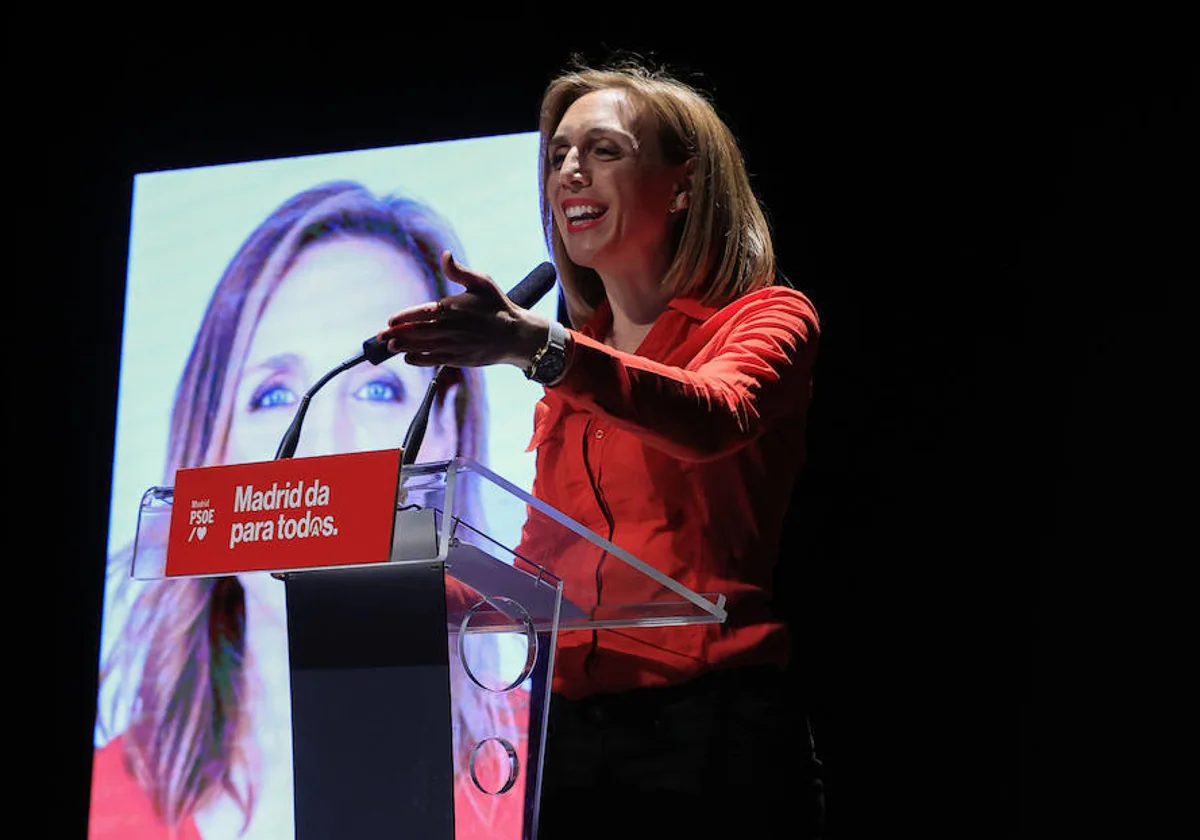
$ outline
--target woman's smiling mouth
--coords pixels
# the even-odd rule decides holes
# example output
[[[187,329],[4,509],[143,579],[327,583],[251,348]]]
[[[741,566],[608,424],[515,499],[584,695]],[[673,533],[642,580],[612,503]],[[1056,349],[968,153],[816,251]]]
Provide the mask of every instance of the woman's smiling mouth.
[[[581,199],[573,199],[563,202],[562,209],[566,222],[566,229],[572,232],[586,229],[593,226],[603,219],[607,213],[607,208],[594,202]]]

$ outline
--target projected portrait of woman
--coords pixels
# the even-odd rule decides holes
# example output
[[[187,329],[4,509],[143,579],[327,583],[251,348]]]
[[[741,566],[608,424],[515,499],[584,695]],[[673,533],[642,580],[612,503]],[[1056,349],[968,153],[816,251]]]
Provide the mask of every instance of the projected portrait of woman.
[[[141,582],[129,580],[129,550],[114,555],[109,566],[116,637],[102,666],[98,730],[103,736],[94,758],[91,837],[274,838],[290,835],[293,813],[291,724],[284,584],[264,574],[220,578]],[[246,239],[227,266],[211,297],[174,396],[164,482],[170,486],[177,468],[271,460],[302,396],[318,379],[354,354],[376,330],[382,314],[448,294],[438,258],[443,249],[462,251],[449,225],[427,205],[404,197],[378,197],[355,182],[335,182],[309,188],[283,201]],[[361,364],[330,381],[309,406],[296,457],[398,447],[428,386],[432,372],[395,358],[378,365]],[[441,460],[457,455],[484,460],[485,394],[477,370],[447,377],[434,402],[419,461]],[[499,829],[504,823],[521,824],[522,796],[486,797],[466,788],[455,791],[459,836],[519,836]],[[455,705],[455,749],[467,753],[481,738],[501,734],[514,741],[512,707],[481,702]],[[461,668],[451,668],[452,681],[464,679]]]

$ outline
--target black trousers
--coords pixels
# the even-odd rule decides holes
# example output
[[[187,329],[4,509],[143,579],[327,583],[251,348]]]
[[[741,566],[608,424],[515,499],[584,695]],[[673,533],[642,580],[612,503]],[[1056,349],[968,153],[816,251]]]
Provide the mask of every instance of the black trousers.
[[[678,686],[637,690],[574,701],[555,695],[551,700],[544,766],[538,840],[681,837],[693,831],[703,836],[784,836],[801,840],[815,840],[823,835],[824,784],[804,706],[787,688],[785,675],[777,669],[754,668],[714,672]]]

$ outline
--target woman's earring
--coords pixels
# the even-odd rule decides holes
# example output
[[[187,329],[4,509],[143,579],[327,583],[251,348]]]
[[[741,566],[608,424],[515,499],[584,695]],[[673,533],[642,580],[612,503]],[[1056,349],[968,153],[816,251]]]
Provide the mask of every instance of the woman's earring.
[[[675,196],[670,202],[668,210],[669,214],[675,214],[679,209],[679,197]]]

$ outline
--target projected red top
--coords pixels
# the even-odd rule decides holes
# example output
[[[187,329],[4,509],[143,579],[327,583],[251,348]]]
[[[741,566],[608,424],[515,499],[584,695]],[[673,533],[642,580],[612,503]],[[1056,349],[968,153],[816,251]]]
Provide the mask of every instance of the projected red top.
[[[165,576],[220,575],[244,572],[379,563],[390,559],[400,465],[400,449],[374,451],[178,470],[176,475]]]

